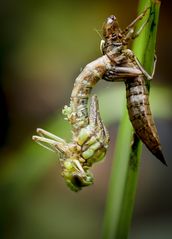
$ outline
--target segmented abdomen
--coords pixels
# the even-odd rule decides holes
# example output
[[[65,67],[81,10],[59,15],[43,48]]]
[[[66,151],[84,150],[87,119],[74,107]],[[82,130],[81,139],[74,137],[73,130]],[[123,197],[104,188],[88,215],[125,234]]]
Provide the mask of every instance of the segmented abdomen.
[[[126,86],[127,106],[130,120],[135,130],[135,132],[142,141],[153,154],[161,161],[165,164],[166,164],[161,150],[160,142],[156,127],[151,113],[148,96],[149,97],[147,88],[145,84],[144,76],[140,76],[135,78],[131,79],[125,81]]]
[[[92,89],[95,85],[102,77],[107,69],[108,68],[109,68],[110,61],[106,55],[105,55],[96,60],[86,65],[86,66],[77,78],[76,78],[73,90],[71,95],[70,106],[72,114],[71,117],[70,121],[72,125],[74,133],[78,135],[78,131],[82,128],[87,126],[88,124],[88,111],[87,107],[88,99]]]

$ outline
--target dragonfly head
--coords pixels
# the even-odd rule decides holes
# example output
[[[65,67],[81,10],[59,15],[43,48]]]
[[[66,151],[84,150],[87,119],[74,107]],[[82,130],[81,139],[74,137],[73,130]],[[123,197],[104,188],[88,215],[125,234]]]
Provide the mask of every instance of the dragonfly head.
[[[82,187],[88,186],[92,184],[93,184],[93,177],[91,173],[87,170],[84,170],[79,161],[77,160],[70,159],[66,159],[64,163],[64,167],[63,170],[62,175],[64,178],[68,186],[72,191],[76,191],[76,192],[82,189]]]

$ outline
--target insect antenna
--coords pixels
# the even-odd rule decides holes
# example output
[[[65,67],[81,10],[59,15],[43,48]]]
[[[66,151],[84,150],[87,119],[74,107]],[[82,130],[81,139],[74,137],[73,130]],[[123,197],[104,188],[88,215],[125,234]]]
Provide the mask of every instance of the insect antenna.
[[[102,33],[102,29],[96,29],[96,28],[94,30],[97,33],[101,40],[103,40],[103,37],[101,33]],[[100,33],[101,32],[101,33]]]

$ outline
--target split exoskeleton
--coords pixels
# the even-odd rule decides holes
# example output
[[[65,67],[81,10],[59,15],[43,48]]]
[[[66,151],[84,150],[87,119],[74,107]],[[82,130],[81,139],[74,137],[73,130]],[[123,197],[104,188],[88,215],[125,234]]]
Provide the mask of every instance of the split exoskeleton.
[[[146,80],[151,80],[154,74],[156,58],[154,64],[154,68],[151,76],[146,72],[132,51],[129,49],[127,47],[129,40],[133,39],[139,35],[144,28],[149,19],[143,23],[143,24],[135,34],[133,27],[137,21],[143,18],[149,8],[147,8],[144,12],[137,17],[124,31],[121,30],[117,21],[114,16],[110,16],[105,23],[104,28],[104,36],[105,40],[103,44],[102,51],[106,55],[110,50],[116,46],[122,45],[121,53],[120,51],[118,55],[125,58],[120,61],[120,67],[118,67],[118,64],[114,64],[114,69],[109,70],[105,74],[104,79],[108,81],[116,81],[120,79],[124,81],[126,86],[126,91],[127,105],[129,117],[134,129],[136,134],[140,139],[155,156],[165,165],[167,165],[162,152],[159,138],[157,130],[152,115],[150,108],[149,101],[149,93],[146,84]],[[140,70],[142,74],[136,73],[136,70]]]
[[[110,16],[105,23],[103,29],[104,42],[101,45],[103,56],[88,64],[78,76],[75,81],[70,100],[70,105],[63,108],[63,113],[71,125],[72,129],[72,139],[70,143],[42,129],[37,129],[38,136],[33,136],[33,140],[44,147],[58,153],[59,155],[59,159],[62,169],[62,174],[67,184],[73,191],[77,191],[93,183],[93,176],[89,170],[94,163],[103,159],[106,153],[109,143],[109,135],[99,113],[99,108],[97,96],[91,96],[89,110],[87,107],[89,98],[92,88],[96,85],[99,80],[103,79],[109,81],[116,81],[121,80],[125,81],[127,89],[128,109],[131,121],[136,132],[141,139],[147,146],[151,150],[144,140],[139,132],[143,133],[142,122],[151,121],[151,132],[154,125],[152,119],[150,121],[150,112],[144,79],[145,78],[150,79],[152,78],[143,68],[131,50],[127,48],[127,45],[130,40],[140,34],[146,23],[143,24],[137,33],[134,33],[133,28],[136,22],[144,16],[147,10],[147,8],[143,13],[136,18],[124,31],[120,29],[115,16]],[[143,121],[141,118],[141,126],[137,126],[140,119],[132,118],[141,112],[149,113],[149,117],[143,115]],[[147,137],[150,144],[155,139]],[[157,131],[153,129],[156,136],[158,137]],[[140,104],[135,104],[137,100]],[[157,147],[160,147],[159,142]],[[135,85],[136,81],[137,88]]]

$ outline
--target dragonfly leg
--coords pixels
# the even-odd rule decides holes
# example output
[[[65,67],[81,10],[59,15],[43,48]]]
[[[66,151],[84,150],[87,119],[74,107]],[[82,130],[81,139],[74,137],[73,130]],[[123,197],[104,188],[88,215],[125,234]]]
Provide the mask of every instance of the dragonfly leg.
[[[140,62],[136,56],[134,56],[135,61],[138,66],[142,72],[144,76],[145,76],[147,80],[152,80],[155,72],[156,65],[157,59],[156,54],[154,57],[154,61],[153,70],[151,75],[145,70]]]
[[[44,137],[45,136],[58,142],[60,142],[65,144],[66,143],[65,140],[64,140],[61,138],[43,129],[39,128],[38,127],[36,131],[37,133],[37,134]]]
[[[144,75],[145,76],[147,80],[149,80],[153,79],[154,74],[157,60],[156,55],[155,56],[153,71],[151,75],[146,71],[133,52],[129,49],[124,49],[121,55],[121,57],[124,57],[127,61],[128,59],[128,63],[120,64],[117,66],[112,67],[111,69],[106,71],[105,75],[103,77],[104,80],[109,81],[123,81],[125,78],[136,77],[140,75]],[[132,65],[136,66],[138,67],[133,67]]]
[[[127,78],[131,78],[136,77],[140,75],[143,75],[142,71],[139,69],[131,67],[123,66],[121,67],[115,67],[110,70],[107,70],[107,71],[103,77],[103,80],[114,82],[124,81],[126,77]]]
[[[127,59],[127,56],[130,61],[134,63],[135,62],[137,66],[138,66],[142,73],[146,78],[148,80],[154,79],[153,78],[155,71],[157,59],[156,54],[154,57],[154,62],[153,71],[151,75],[146,71],[142,65],[139,60],[135,55],[133,51],[129,49],[125,49],[123,52],[123,53],[126,57]]]
[[[46,131],[41,129],[37,129],[38,136],[36,135],[32,136],[32,139],[37,143],[47,149],[51,151],[56,152],[58,151],[62,153],[65,153],[67,148],[67,143],[62,139]],[[46,137],[43,136],[48,136]],[[47,138],[48,137],[50,138]]]
[[[124,35],[124,39],[127,43],[130,39],[134,39],[138,36],[139,36],[142,31],[148,22],[149,20],[149,18],[145,21],[137,31],[138,32],[134,32],[134,28],[137,22],[141,20],[143,18],[150,7],[148,7],[138,16],[137,17],[137,18],[132,21],[123,31],[122,34]]]

